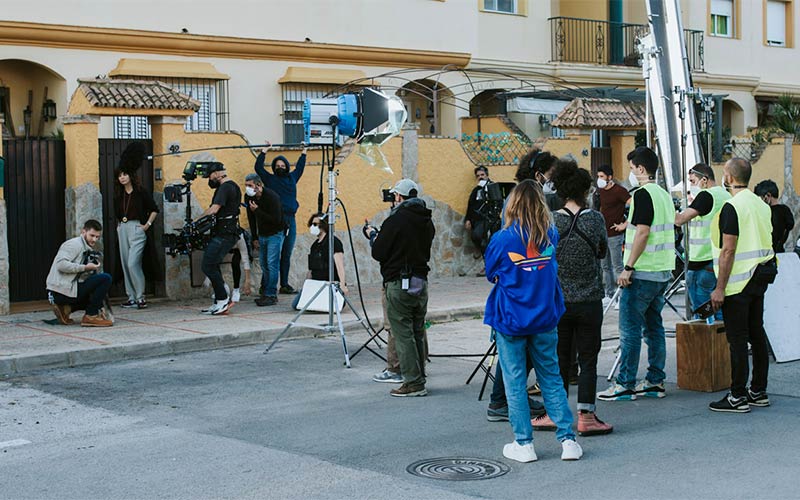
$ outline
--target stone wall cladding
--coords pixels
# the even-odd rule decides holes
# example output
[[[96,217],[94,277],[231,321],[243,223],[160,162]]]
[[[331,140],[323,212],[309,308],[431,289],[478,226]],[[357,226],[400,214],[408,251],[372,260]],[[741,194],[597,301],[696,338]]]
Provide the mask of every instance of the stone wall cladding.
[[[7,214],[5,201],[0,198],[0,315],[9,314],[10,310],[9,271],[9,262],[7,232]]]
[[[75,187],[68,187],[65,192],[66,226],[66,235],[67,239],[74,237],[80,234],[82,227],[86,220],[90,219],[94,219],[103,223],[102,195],[98,187],[91,183],[85,183]],[[98,249],[102,250],[102,240],[100,240]],[[115,228],[104,228],[104,230],[114,229]]]

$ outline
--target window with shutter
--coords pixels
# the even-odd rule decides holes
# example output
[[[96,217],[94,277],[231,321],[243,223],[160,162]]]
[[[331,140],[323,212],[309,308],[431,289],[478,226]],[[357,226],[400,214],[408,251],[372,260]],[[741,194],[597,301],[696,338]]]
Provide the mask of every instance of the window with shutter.
[[[710,34],[714,36],[729,37],[733,37],[733,26],[734,0],[711,0],[710,8],[711,26]]]
[[[780,1],[768,0],[766,6],[766,41],[767,45],[785,47],[786,45],[786,3]]]

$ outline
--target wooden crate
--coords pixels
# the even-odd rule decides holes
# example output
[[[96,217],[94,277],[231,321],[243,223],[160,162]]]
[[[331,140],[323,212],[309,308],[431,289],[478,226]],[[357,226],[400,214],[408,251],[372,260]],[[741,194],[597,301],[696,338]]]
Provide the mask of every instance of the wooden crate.
[[[714,392],[730,388],[731,379],[730,354],[723,322],[717,322],[713,325],[709,325],[702,321],[676,323],[676,332],[677,383],[679,388],[683,389],[708,392]]]

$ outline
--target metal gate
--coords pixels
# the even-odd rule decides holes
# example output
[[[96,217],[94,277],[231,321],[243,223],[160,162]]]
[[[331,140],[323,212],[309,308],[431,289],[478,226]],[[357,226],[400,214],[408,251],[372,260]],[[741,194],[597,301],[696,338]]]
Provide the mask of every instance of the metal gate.
[[[145,145],[147,155],[152,155],[152,141],[143,139],[99,139],[99,160],[100,188],[103,198],[103,217],[104,271],[114,276],[121,276],[122,272],[118,267],[118,241],[116,228],[117,224],[114,208],[114,188],[117,181],[115,173],[121,154],[130,143],[140,142]],[[142,186],[148,191],[152,193],[153,189],[153,165],[152,160],[145,160],[138,172]],[[113,285],[110,296],[124,296],[124,288],[121,283]],[[147,282],[146,293],[152,296],[154,289],[153,283]]]
[[[4,183],[8,225],[7,230],[9,257],[9,282],[11,302],[46,299],[46,278],[55,255],[66,237],[65,206],[66,173],[65,164],[65,144],[63,140],[45,139],[10,139],[3,141],[5,164]]]
[[[591,172],[593,177],[595,177],[597,173],[597,168],[602,165],[611,165],[611,155],[612,151],[610,147],[593,147],[591,150]]]

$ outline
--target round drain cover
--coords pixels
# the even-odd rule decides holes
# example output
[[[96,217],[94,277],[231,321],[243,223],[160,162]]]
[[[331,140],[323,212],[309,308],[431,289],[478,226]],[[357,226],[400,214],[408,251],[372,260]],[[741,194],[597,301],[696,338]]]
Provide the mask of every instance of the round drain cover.
[[[422,460],[410,464],[406,470],[411,474],[421,477],[453,481],[464,481],[489,479],[501,476],[509,472],[511,468],[502,462],[479,458],[447,457]]]

